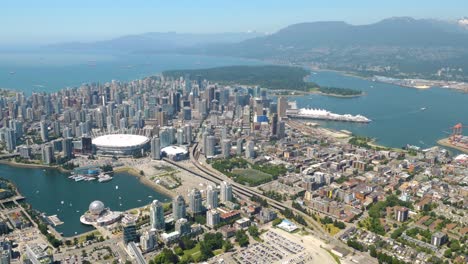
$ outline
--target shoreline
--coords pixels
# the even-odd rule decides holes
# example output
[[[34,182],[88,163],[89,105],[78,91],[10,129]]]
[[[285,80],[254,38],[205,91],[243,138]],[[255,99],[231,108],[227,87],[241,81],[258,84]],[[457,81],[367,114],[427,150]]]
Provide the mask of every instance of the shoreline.
[[[15,167],[23,168],[38,169],[54,169],[58,170],[63,173],[69,173],[72,171],[68,170],[67,170],[57,165],[53,165],[53,166],[41,164],[27,163],[21,163],[9,160],[0,160],[0,164],[9,165]]]
[[[316,94],[324,96],[328,96],[338,98],[342,98],[347,99],[356,98],[364,96],[366,96],[366,93],[363,92],[363,93],[355,95],[347,95],[333,94],[329,94],[318,91],[316,92],[309,92],[312,94]]]
[[[420,90],[425,91],[423,90],[428,90],[432,88],[436,88],[445,89],[456,91],[463,93],[468,93],[468,89],[459,88],[453,87],[445,87],[434,85],[420,85],[412,86],[399,84],[388,82],[380,81],[376,80],[375,82],[386,84],[390,84],[398,86],[404,88],[408,88]],[[332,72],[344,75],[345,76],[353,77],[370,81],[373,81],[374,77],[361,75],[357,72],[347,71],[343,71],[331,69],[315,68],[309,65],[305,65],[310,71],[321,72]],[[418,79],[426,82],[442,82],[445,80],[436,80],[422,79]],[[410,78],[404,79],[396,78],[394,79],[401,80],[419,80],[414,78]],[[456,82],[459,83],[468,84],[465,82]],[[388,78],[393,78],[392,76]]]
[[[448,138],[445,138],[438,140],[437,143],[438,144],[442,146],[450,148],[455,149],[464,153],[468,154],[468,148],[460,147],[462,146],[457,146],[450,144],[449,140]]]
[[[120,173],[125,172],[129,174],[130,175],[137,177],[141,183],[151,188],[157,192],[161,193],[173,199],[177,194],[174,192],[165,188],[164,187],[153,182],[144,176],[140,175],[138,171],[134,168],[130,167],[119,167],[115,169],[114,168],[114,173]]]
[[[356,95],[349,95],[331,94],[325,93],[318,91],[307,91],[293,90],[289,90],[290,94],[280,94],[275,92],[275,90],[271,90],[270,93],[274,96],[293,97],[298,97],[310,95],[316,95],[327,96],[331,97],[348,99],[362,97],[362,96],[366,96],[367,94],[363,92],[363,93]],[[295,93],[295,94],[291,94],[293,93]]]

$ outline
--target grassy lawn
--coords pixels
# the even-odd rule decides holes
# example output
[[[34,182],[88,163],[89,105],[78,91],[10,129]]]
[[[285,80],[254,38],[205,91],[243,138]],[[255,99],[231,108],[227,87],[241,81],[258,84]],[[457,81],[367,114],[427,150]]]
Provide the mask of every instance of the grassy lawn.
[[[96,230],[97,231],[94,231],[88,234],[80,236],[79,238],[78,236],[78,243],[81,243],[86,242],[86,235],[94,234],[97,238],[101,236],[100,232]]]
[[[200,254],[200,244],[196,244],[196,246],[194,248],[187,250],[184,251],[184,256],[190,256],[194,257],[198,254]]]
[[[250,183],[251,186],[255,186],[272,180],[272,176],[269,174],[253,169],[247,168],[249,169],[234,169],[233,168],[232,173],[236,175],[239,182],[245,182]]]
[[[333,258],[338,264],[341,264],[340,258],[329,250],[327,249],[325,249]]]
[[[251,237],[258,242],[260,242],[260,243],[264,241],[259,237],[257,236],[255,237]]]
[[[223,249],[216,249],[218,250],[214,250],[213,252],[215,256],[223,253]]]
[[[328,232],[333,236],[339,232],[340,230],[340,229],[336,227],[332,224],[327,224],[324,229],[327,230],[328,230],[328,227],[330,231]]]

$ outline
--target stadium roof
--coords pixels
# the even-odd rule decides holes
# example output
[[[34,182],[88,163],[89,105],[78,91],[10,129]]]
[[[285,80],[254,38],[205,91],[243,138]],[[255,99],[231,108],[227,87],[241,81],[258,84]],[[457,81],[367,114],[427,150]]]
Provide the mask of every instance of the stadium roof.
[[[184,155],[188,153],[188,152],[185,148],[177,146],[169,146],[162,149],[161,148],[161,152],[165,152],[168,156],[174,156],[179,154],[183,154]]]
[[[145,136],[128,134],[114,134],[110,135],[106,135],[97,137],[92,140],[92,143],[99,147],[129,147],[143,145],[149,142],[149,138]]]

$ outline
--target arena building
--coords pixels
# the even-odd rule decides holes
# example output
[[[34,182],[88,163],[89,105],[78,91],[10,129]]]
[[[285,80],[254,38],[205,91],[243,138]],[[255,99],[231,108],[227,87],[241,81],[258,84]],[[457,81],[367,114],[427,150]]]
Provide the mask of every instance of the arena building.
[[[161,152],[162,156],[166,157],[172,160],[177,161],[185,159],[189,158],[188,157],[188,152],[186,148],[179,146],[169,146],[162,149],[161,148]]]
[[[143,154],[143,152],[149,148],[149,144],[150,140],[148,137],[140,135],[124,134],[111,134],[109,135],[105,135],[99,136],[93,139],[92,142],[96,149],[96,153],[100,155],[126,156],[131,155],[136,155]]]

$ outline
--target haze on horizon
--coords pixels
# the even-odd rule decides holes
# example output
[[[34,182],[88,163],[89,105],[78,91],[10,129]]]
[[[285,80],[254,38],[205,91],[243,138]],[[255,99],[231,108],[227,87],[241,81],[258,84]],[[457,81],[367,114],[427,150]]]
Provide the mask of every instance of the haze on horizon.
[[[286,5],[282,0],[232,1],[203,0],[197,1],[120,1],[102,0],[98,1],[86,0],[72,3],[68,1],[48,0],[38,1],[27,0],[23,1],[9,1],[2,4],[2,16],[0,16],[0,33],[1,39],[0,46],[35,45],[77,41],[85,42],[108,39],[124,35],[151,32],[211,33],[256,31],[267,33],[274,32],[291,24],[316,21],[344,21],[351,24],[370,24],[389,17],[408,16],[415,18],[429,18],[445,20],[455,20],[465,16],[468,9],[468,2],[461,0],[447,0],[441,4],[438,0],[414,1],[395,0],[387,2],[364,0],[357,1],[335,0],[324,2],[301,0],[288,1]]]

